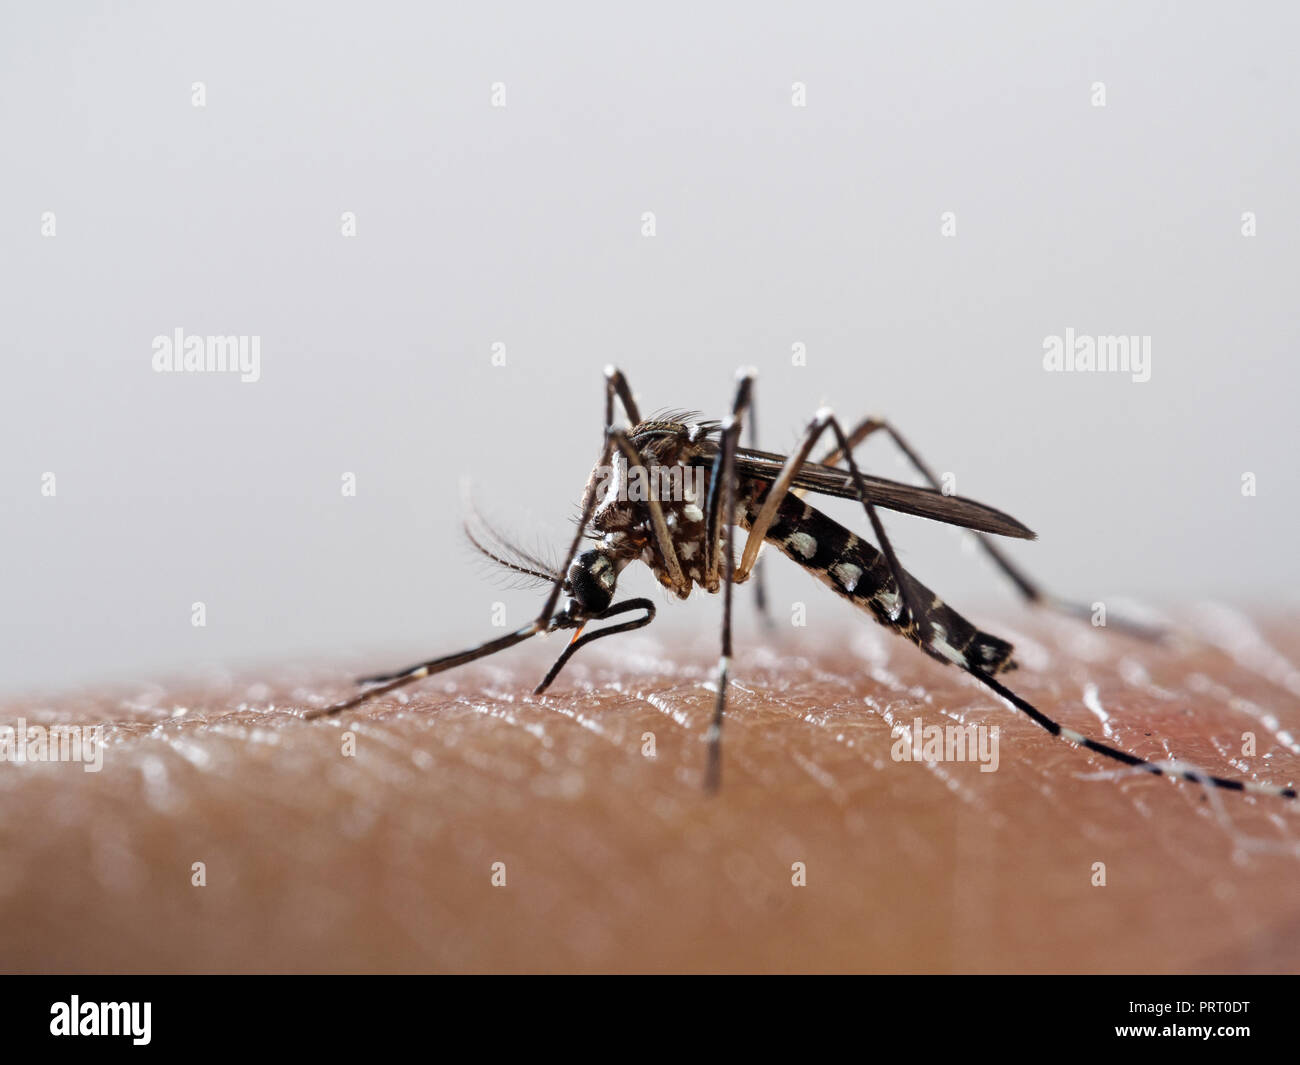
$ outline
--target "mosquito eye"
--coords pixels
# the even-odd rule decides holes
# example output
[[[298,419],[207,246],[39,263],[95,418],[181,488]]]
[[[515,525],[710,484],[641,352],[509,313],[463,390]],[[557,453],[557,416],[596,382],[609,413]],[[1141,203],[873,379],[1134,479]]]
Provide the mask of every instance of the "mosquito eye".
[[[607,554],[593,550],[579,555],[570,568],[569,577],[573,598],[589,613],[599,613],[610,607],[618,576],[614,566]]]

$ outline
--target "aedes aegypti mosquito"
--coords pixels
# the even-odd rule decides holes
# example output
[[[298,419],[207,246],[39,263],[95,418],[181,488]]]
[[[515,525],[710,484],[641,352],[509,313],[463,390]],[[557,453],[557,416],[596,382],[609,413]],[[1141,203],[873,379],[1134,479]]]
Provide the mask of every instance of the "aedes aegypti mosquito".
[[[1094,740],[1056,722],[1000,682],[996,677],[1016,667],[1011,643],[976,628],[901,567],[878,514],[879,507],[972,529],[983,548],[1027,600],[1087,616],[1086,608],[1048,597],[989,541],[988,534],[1033,539],[1035,534],[1011,516],[971,500],[943,493],[936,476],[888,422],[870,417],[847,434],[829,408],[818,411],[790,456],[739,446],[742,424],[748,420],[752,441],[754,373],[741,370],[730,415],[720,423],[684,414],[667,414],[643,421],[623,373],[606,368],[604,450],[585,487],[577,530],[559,568],[513,546],[489,529],[468,532],[474,548],[510,572],[551,585],[544,607],[533,622],[511,633],[462,652],[426,661],[397,672],[358,679],[367,688],[349,700],[305,713],[306,719],[334,714],[421,679],[504,650],[540,633],[574,629],[573,637],[533,693],[544,693],[576,651],[594,640],[644,627],[655,618],[655,605],[644,597],[613,603],[619,574],[632,561],[645,562],[663,586],[685,599],[695,586],[723,595],[721,652],[713,717],[708,733],[707,787],[716,790],[721,776],[721,737],[732,648],[732,588],[754,576],[760,548],[768,542],[847,599],[939,661],[959,667],[1052,734],[1135,769],[1226,789],[1295,798],[1297,789],[1224,778],[1172,763],[1154,763]],[[853,450],[875,431],[886,434],[931,487],[918,487],[861,473]],[[805,491],[859,501],[879,545],[879,550],[803,501]],[[691,473],[677,482],[704,486],[670,497],[624,492],[634,470],[645,476],[655,470]],[[835,444],[820,462],[809,461],[814,446],[829,432]],[[586,625],[633,612],[641,616],[586,633]],[[747,533],[738,564],[733,553],[733,528]],[[626,430],[615,425],[616,400],[629,421]],[[1130,625],[1141,636],[1154,632]]]

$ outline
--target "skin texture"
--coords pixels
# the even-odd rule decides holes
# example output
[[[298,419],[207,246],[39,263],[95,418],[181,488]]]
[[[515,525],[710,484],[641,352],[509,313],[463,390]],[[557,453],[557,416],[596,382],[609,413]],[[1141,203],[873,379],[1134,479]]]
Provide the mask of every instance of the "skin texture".
[[[343,671],[288,667],[236,680],[144,686],[130,691],[7,701],[0,721],[107,723],[104,766],[0,764],[0,903],[0,967],[8,971],[690,971],[1079,972],[1294,971],[1300,958],[1300,808],[1286,800],[1224,793],[1129,773],[1051,737],[959,674],[869,623],[830,634],[797,630],[741,640],[732,675],[720,795],[701,792],[714,655],[704,638],[666,644],[647,631],[588,647],[544,698],[528,695],[563,637],[448,673],[331,720],[302,722],[303,710],[352,693]],[[1300,618],[1256,619],[1219,607],[1180,618],[1184,640],[1161,648],[1041,614],[975,621],[1016,641],[1023,667],[1006,678],[1017,691],[1072,727],[1152,759],[1174,753],[1208,770],[1282,785],[1300,780]],[[1000,725],[1000,767],[892,761],[891,723],[961,722]],[[1244,731],[1256,733],[1257,755],[1240,756]],[[206,886],[192,886],[192,863],[205,862]],[[506,886],[492,886],[494,862],[505,862]],[[807,886],[792,885],[794,862],[805,863]],[[644,733],[655,734],[655,758],[642,755]],[[1094,886],[1095,862],[1105,863],[1106,886]]]

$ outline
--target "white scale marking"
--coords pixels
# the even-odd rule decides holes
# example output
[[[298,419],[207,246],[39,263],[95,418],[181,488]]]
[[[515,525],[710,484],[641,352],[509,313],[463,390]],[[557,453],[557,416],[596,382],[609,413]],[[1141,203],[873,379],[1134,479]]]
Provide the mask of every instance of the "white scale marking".
[[[839,583],[845,592],[853,593],[863,572],[860,567],[851,563],[840,562],[830,568],[830,573]]]
[[[947,642],[947,634],[944,627],[936,623],[933,626],[933,633],[930,639],[930,646],[954,664],[965,667],[966,663],[966,656]]]
[[[787,539],[787,546],[805,559],[810,559],[816,554],[817,546],[815,538],[804,532],[795,532]]]
[[[896,592],[892,592],[882,588],[875,597],[884,607],[891,620],[896,620],[901,613],[901,601],[900,597]]]

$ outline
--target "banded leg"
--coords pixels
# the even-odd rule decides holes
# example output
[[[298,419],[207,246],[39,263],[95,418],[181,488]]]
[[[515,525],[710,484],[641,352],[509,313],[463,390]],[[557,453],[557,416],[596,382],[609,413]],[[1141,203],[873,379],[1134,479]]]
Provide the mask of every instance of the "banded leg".
[[[614,402],[618,399],[631,423],[635,424],[640,421],[639,413],[630,389],[621,371],[611,365],[605,368],[605,409],[601,458],[593,469],[584,490],[581,511],[581,516],[565,557],[545,603],[534,624],[544,626],[553,614],[563,590],[569,567],[575,558],[596,505],[596,491],[601,472],[609,467],[614,443],[611,433],[614,423]]]
[[[964,667],[966,671],[1012,706],[1022,712],[1050,734],[1129,767],[1134,770],[1188,781],[1204,787],[1213,787],[1225,790],[1274,796],[1293,800],[1297,798],[1297,788],[1221,777],[1172,759],[1161,763],[1152,762],[1123,750],[1092,739],[1052,719],[990,675],[976,668]]]
[[[857,497],[864,507],[899,594],[899,612],[892,622],[904,633],[910,633],[924,616],[915,602],[910,580],[899,562],[852,453],[852,449],[836,417],[828,408],[822,408],[811,422],[797,451],[788,458],[779,475],[768,491],[765,501],[750,529],[741,560],[735,575],[738,582],[746,579],[756,560],[758,552],[784,498],[815,445],[828,428],[835,436],[838,448],[847,460]]]
[[[357,683],[377,685],[367,689],[347,700],[330,706],[315,708],[306,712],[303,717],[308,720],[331,715],[353,708],[378,696],[437,673],[504,650],[536,634],[538,630],[535,622],[510,634],[488,642],[472,650],[429,660],[393,673],[361,678]]]
[[[1185,780],[1202,786],[1293,799],[1297,798],[1297,788],[1222,777],[1172,759],[1156,763],[1093,739],[1049,717],[994,677],[999,667],[987,665],[993,656],[954,651],[944,637],[950,637],[959,627],[949,608],[934,599],[934,608],[949,614],[927,612],[924,620],[930,622],[927,637],[916,641],[933,656],[955,665],[1055,737],[1089,750],[1135,771]],[[809,430],[803,446],[789,459],[750,523],[750,535],[772,529],[772,516],[783,507],[806,511],[791,499],[793,492],[779,490],[792,479],[823,430],[829,426],[837,436],[837,447],[827,460],[846,456],[861,496],[860,477],[852,456],[851,438],[844,435],[830,412],[820,412]],[[975,643],[968,646],[987,647],[990,652],[1011,651],[1008,643],[975,631]],[[909,576],[905,581],[892,571],[892,580],[902,593],[908,589],[926,591]],[[865,555],[859,554],[858,576],[872,572],[872,566]],[[903,632],[921,637],[920,618],[914,615],[912,623]],[[787,554],[806,556],[793,537],[787,541]],[[856,588],[839,581],[837,588],[841,595],[862,591],[855,578]],[[890,626],[898,628],[903,616],[888,618]],[[818,547],[825,546],[818,531]],[[859,553],[866,546],[859,542]]]
[[[761,560],[757,560],[753,567],[755,604],[761,623],[766,630],[774,630],[775,624],[769,606],[765,576],[765,568]],[[750,448],[758,449],[759,445],[756,408],[751,394],[748,412],[748,421],[747,430]]]
[[[707,499],[706,552],[706,572],[714,574],[721,568],[723,584],[723,609],[720,656],[713,718],[706,738],[709,746],[705,783],[706,789],[715,793],[721,783],[721,737],[732,648],[733,529],[736,502],[735,459],[744,416],[750,404],[753,388],[753,372],[741,371],[731,413],[722,426],[719,450],[714,460]]]
[[[678,594],[684,598],[689,592],[691,585],[682,571],[658,495],[652,491],[644,501],[650,515],[652,529],[659,550]],[[620,450],[628,464],[629,475],[632,468],[636,467],[646,471],[648,484],[650,474],[640,454],[625,432],[619,429],[609,429],[608,436]],[[583,528],[587,525],[584,519]]]
[[[982,548],[1028,603],[1038,606],[1046,606],[1071,616],[1089,619],[1093,611],[1085,604],[1073,602],[1047,593],[1006,555],[986,534],[975,532],[974,536]],[[935,490],[942,491],[941,481],[890,422],[871,416],[858,424],[848,436],[845,446],[838,444],[821,461],[822,465],[837,466],[846,453],[850,453],[874,433],[884,431],[912,466]],[[1163,629],[1122,618],[1110,619],[1114,627],[1144,639],[1162,639],[1166,634]]]
[[[613,398],[617,396],[632,427],[642,421],[637,406],[624,376],[616,367],[610,365],[605,368],[606,384],[606,428],[613,425]]]

